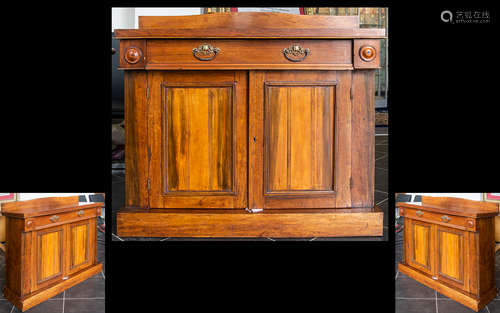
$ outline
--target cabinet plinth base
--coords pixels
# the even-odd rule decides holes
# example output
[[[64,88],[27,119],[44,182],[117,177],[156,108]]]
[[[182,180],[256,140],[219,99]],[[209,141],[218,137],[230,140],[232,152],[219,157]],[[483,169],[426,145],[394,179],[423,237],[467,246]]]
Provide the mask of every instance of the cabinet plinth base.
[[[248,212],[243,209],[159,209],[125,208],[117,212],[117,235],[127,237],[343,237],[366,236],[383,236],[383,212],[376,206],[371,208],[319,209],[266,209],[261,212],[255,213]]]
[[[72,287],[85,280],[102,271],[102,264],[100,263],[79,272],[69,276],[68,279],[62,281],[52,286],[34,293],[22,298],[18,296],[6,287],[4,287],[3,292],[4,296],[22,312],[23,312],[51,298],[67,289]]]
[[[461,292],[444,284],[444,283],[435,281],[430,276],[402,263],[398,263],[398,270],[403,273],[428,287],[429,287],[450,298],[468,307],[477,312],[483,308],[487,304],[496,297],[497,293],[497,288],[495,287],[490,290],[483,295],[479,298],[471,294]]]

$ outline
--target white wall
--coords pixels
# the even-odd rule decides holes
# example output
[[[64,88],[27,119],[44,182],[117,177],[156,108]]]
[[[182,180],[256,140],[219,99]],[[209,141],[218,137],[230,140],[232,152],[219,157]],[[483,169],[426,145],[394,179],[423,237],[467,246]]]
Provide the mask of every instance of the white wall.
[[[482,201],[482,194],[480,193],[407,193],[405,194],[414,195],[422,195],[426,196],[443,197],[451,197],[467,199],[471,200]]]
[[[112,32],[115,28],[118,29],[131,29],[138,28],[138,16],[169,16],[192,15],[197,15],[201,14],[201,7],[187,7],[182,8],[178,7],[162,8],[151,8],[112,8]]]

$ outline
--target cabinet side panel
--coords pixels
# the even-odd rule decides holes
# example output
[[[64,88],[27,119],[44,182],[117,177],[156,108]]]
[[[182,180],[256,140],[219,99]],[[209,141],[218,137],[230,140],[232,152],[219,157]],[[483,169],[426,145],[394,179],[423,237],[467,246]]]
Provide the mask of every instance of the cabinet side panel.
[[[24,220],[21,219],[7,218],[6,229],[6,270],[6,285],[14,294],[21,296],[22,294],[22,265],[24,264],[23,257],[24,243],[25,237],[22,232],[22,228],[24,228]]]
[[[478,268],[470,269],[475,271],[479,270],[479,295],[481,296],[491,290],[495,285],[495,254],[494,223],[494,218],[485,218],[483,219],[478,219],[477,222],[479,233],[478,254]]]
[[[145,71],[128,71],[124,73],[125,103],[125,125],[126,139],[125,160],[126,164],[125,183],[126,188],[125,193],[125,205],[129,206],[148,207],[147,174],[148,169],[147,136],[147,100],[146,96],[147,92],[147,76]]]
[[[374,204],[374,171],[375,121],[374,95],[375,75],[375,70],[357,70],[353,72],[352,85],[353,90],[351,130],[351,196],[352,207],[372,207]]]

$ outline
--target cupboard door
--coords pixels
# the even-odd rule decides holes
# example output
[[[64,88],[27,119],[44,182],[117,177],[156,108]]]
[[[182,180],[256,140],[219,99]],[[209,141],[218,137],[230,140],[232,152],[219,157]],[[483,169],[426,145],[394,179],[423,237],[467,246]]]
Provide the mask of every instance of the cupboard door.
[[[63,255],[64,250],[63,245],[65,233],[64,226],[57,226],[34,232],[33,233],[35,241],[35,248],[34,259],[35,269],[33,272],[33,291],[63,279],[64,274],[65,262]]]
[[[72,274],[92,264],[93,257],[95,249],[94,245],[95,229],[95,221],[92,219],[82,221],[68,224],[69,264],[69,274]]]
[[[336,208],[371,205],[366,201],[357,201],[351,192],[353,169],[358,167],[359,163],[352,162],[351,151],[354,146],[351,139],[353,123],[353,107],[350,98],[351,73],[332,71],[250,71],[250,93],[249,154],[250,158],[249,175],[249,186],[250,208]],[[367,163],[364,170],[370,171]],[[365,194],[369,193],[367,188]]]
[[[239,71],[169,72],[159,71],[148,73],[148,85],[150,90],[149,117],[148,129],[149,133],[150,168],[149,172],[150,182],[150,208],[245,208],[247,204],[247,94],[247,81],[245,73]]]
[[[407,262],[412,266],[422,271],[434,276],[435,274],[434,255],[435,247],[434,249],[435,235],[435,225],[411,219],[406,219],[407,235],[410,237],[405,240],[406,244],[405,248],[406,252]]]
[[[468,250],[468,242],[466,239],[467,232],[456,229],[438,225],[437,228],[437,271],[438,279],[444,282],[452,285],[463,290],[468,291],[468,274],[466,270],[468,262],[467,256],[465,252]]]

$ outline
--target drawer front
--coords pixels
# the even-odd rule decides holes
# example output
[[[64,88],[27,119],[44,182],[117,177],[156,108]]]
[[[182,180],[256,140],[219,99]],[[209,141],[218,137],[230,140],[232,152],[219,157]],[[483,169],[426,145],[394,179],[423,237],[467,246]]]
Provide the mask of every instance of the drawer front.
[[[352,40],[210,40],[201,39],[197,40],[147,40],[147,68],[161,67],[167,65],[174,65],[179,69],[192,65],[211,67],[218,66],[236,66],[249,67],[249,65],[265,65],[265,68],[271,69],[277,66],[283,66],[298,67],[306,65],[348,67],[352,68]]]
[[[33,218],[30,218],[25,221],[25,231],[35,230],[43,228],[50,227],[76,221],[92,218],[97,216],[98,209],[94,208],[89,208],[70,212],[37,217]]]
[[[400,208],[400,215],[413,219],[418,220],[429,222],[450,227],[458,228],[464,230],[475,231],[475,220],[470,218],[463,217],[445,214],[441,214],[422,210],[406,208]]]

